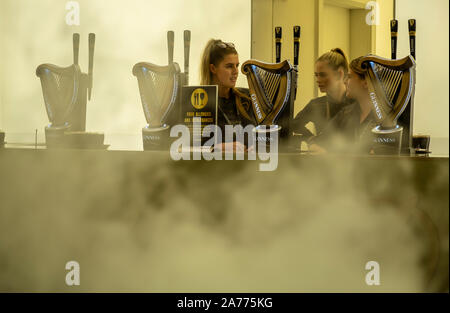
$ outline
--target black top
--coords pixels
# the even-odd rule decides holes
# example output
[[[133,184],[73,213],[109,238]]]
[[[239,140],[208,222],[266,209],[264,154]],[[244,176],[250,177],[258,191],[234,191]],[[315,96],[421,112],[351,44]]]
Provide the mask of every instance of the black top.
[[[217,124],[220,128],[222,132],[222,142],[225,142],[225,125],[240,125],[244,128],[248,125],[257,125],[252,111],[251,100],[249,96],[249,90],[245,88],[236,88],[230,90],[230,94],[229,98],[218,97],[218,111]],[[245,142],[247,142],[247,138],[245,138]]]
[[[321,133],[325,128],[328,122],[343,108],[350,104],[355,103],[355,101],[344,96],[342,102],[335,102],[328,96],[323,96],[311,100],[296,116],[291,123],[292,131],[303,135],[306,139],[311,137],[314,135],[305,127],[309,122],[313,122],[315,126],[317,134]]]
[[[371,131],[376,125],[376,120],[371,110],[369,114],[361,124],[360,119],[361,110],[358,103],[356,102],[346,106],[338,112],[321,133],[309,140],[309,143],[314,143],[323,147],[329,151],[338,152],[360,152],[369,153],[372,147],[373,140]]]

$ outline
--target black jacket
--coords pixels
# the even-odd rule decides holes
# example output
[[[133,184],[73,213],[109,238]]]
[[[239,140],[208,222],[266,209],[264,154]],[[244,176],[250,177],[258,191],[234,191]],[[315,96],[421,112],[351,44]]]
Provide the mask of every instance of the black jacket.
[[[305,127],[309,122],[313,122],[315,126],[317,134],[321,133],[325,128],[330,120],[343,108],[350,104],[356,102],[344,96],[343,102],[334,102],[327,96],[322,96],[324,97],[319,97],[312,100],[298,113],[291,123],[292,131],[303,135],[307,139],[314,135]]]
[[[372,111],[369,114],[364,121],[360,124],[360,117],[361,111],[358,103],[354,102],[338,112],[321,133],[316,136],[310,138],[309,142],[310,144],[314,143],[319,145],[329,151],[342,153],[351,152],[356,152],[369,153],[372,148],[373,143],[373,139],[371,130],[376,126],[376,120]]]
[[[222,133],[222,142],[225,142],[225,125],[240,125],[244,128],[248,125],[256,126],[256,120],[255,120],[251,104],[251,100],[249,96],[249,90],[245,88],[233,88],[230,92],[230,96],[228,99],[226,98],[219,97],[218,102],[218,107],[217,126],[221,129]],[[245,142],[247,146],[247,136],[245,136]]]

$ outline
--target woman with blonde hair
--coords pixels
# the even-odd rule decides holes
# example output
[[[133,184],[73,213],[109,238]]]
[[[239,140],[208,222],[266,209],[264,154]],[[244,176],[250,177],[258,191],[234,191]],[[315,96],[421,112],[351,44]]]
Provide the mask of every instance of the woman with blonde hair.
[[[218,85],[218,108],[217,125],[221,128],[223,140],[225,137],[225,125],[241,125],[244,127],[250,124],[255,125],[255,121],[251,107],[251,101],[248,89],[242,88],[236,88],[236,84],[239,73],[239,56],[234,44],[225,42],[221,40],[211,39],[207,43],[202,55],[200,72],[201,74],[201,85]],[[219,147],[223,149],[228,145],[233,145],[233,150],[246,149],[239,142],[224,143]]]
[[[348,62],[344,52],[339,48],[335,48],[319,57],[315,63],[315,76],[316,82],[321,92],[326,93],[326,95],[321,97],[316,98],[310,101],[294,119],[292,123],[292,127],[293,131],[304,136],[305,139],[311,138],[314,134],[309,130],[305,126],[310,122],[314,123],[316,135],[321,133],[325,128],[329,121],[343,108],[354,101],[346,97],[346,84],[349,68]]]
[[[372,138],[371,129],[376,126],[376,120],[373,113],[371,100],[369,94],[368,86],[365,77],[366,73],[360,66],[361,57],[351,60],[348,78],[346,96],[357,101],[343,108],[330,122],[320,135],[313,137],[309,140],[309,148],[310,152],[317,154],[328,152],[344,152],[371,153],[373,137]]]

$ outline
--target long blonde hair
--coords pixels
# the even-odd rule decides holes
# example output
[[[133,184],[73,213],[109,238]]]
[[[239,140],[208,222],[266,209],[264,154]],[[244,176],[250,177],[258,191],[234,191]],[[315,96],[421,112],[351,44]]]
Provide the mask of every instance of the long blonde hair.
[[[324,54],[317,59],[316,63],[320,61],[324,61],[328,63],[328,64],[332,69],[336,71],[340,69],[341,67],[344,73],[344,77],[347,77],[349,69],[349,66],[347,58],[345,54],[342,49],[338,48],[335,48]]]
[[[210,64],[214,64],[216,66],[224,59],[226,55],[231,54],[238,54],[233,44],[229,43],[226,43],[219,39],[210,39],[207,43],[202,55],[200,69],[200,81],[201,85],[209,85],[213,84],[212,74],[210,70]]]

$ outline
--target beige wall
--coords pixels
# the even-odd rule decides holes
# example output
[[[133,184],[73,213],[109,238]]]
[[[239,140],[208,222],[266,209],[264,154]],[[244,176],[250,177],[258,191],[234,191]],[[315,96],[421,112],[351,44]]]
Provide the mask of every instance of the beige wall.
[[[324,16],[325,24],[323,44],[322,49],[319,53],[320,54],[324,53],[334,48],[338,47],[342,49],[347,53],[350,49],[350,10],[345,8],[327,4],[325,4],[324,9]]]
[[[408,31],[407,20],[414,17],[417,21],[417,41],[416,46],[417,68],[417,78],[414,115],[414,134],[428,134],[434,137],[443,137],[448,138],[449,132],[449,38],[449,0],[433,0],[425,1],[397,0],[397,17],[399,21],[398,58],[409,54]],[[447,142],[447,154],[448,152],[448,140]]]
[[[324,37],[322,43],[321,50],[319,51],[319,55],[327,52],[334,48],[339,47],[345,52],[348,57],[350,49],[350,10],[346,8],[337,6],[330,4],[325,3],[323,13],[323,19],[325,23],[324,28]],[[318,90],[318,96],[326,95]]]
[[[2,43],[0,71],[1,108],[0,125],[10,137],[16,133],[28,133],[32,142],[36,128],[42,136],[44,127],[48,122],[39,79],[35,75],[36,67],[42,63],[51,63],[61,66],[69,66],[72,62],[72,32],[81,32],[80,64],[83,71],[87,72],[87,37],[89,32],[96,32],[97,42],[95,59],[93,99],[88,104],[87,129],[91,131],[103,131],[107,133],[139,133],[145,122],[136,79],[131,72],[133,65],[138,62],[145,61],[163,65],[167,63],[167,46],[166,31],[175,30],[175,60],[183,69],[183,29],[192,30],[191,62],[191,85],[199,82],[198,72],[200,55],[207,40],[212,37],[235,42],[242,62],[250,58],[251,36],[251,0],[214,0],[214,5],[208,0],[171,0],[167,1],[153,0],[79,0],[81,8],[81,26],[69,26],[65,24],[66,11],[65,6],[67,1],[43,0],[0,0],[0,24],[8,26],[0,28],[0,39]],[[247,86],[245,78],[242,74],[237,85]]]
[[[334,48],[338,47],[342,49],[347,52],[350,50],[350,10],[345,8],[339,7],[333,5],[325,4],[324,8],[325,30],[325,36],[323,42],[322,50],[319,54],[324,53]]]
[[[380,11],[380,24],[375,27],[376,35],[375,54],[387,58],[391,58],[390,27],[390,21],[393,17],[393,10],[394,0],[378,0]],[[411,0],[414,1],[423,1],[421,0]]]

